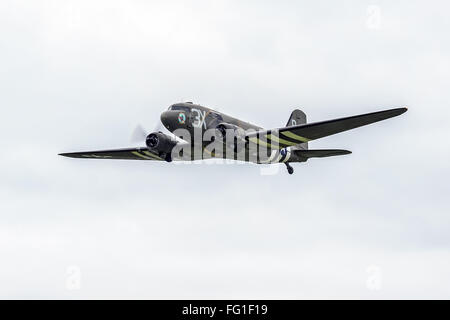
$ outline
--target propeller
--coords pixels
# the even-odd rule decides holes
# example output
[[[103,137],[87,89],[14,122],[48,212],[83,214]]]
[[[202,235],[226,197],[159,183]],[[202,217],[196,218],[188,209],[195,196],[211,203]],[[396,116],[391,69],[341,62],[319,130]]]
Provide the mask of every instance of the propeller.
[[[130,138],[131,142],[135,143],[138,142],[144,142],[148,134],[144,128],[139,124],[138,124],[133,131],[133,132]]]
[[[143,125],[138,124],[133,131],[131,136],[130,141],[133,143],[141,143],[146,141],[146,137],[148,136],[149,132],[146,131],[142,126]],[[154,127],[153,131],[150,132],[157,132],[161,131],[162,125],[160,121],[158,121],[158,122]]]

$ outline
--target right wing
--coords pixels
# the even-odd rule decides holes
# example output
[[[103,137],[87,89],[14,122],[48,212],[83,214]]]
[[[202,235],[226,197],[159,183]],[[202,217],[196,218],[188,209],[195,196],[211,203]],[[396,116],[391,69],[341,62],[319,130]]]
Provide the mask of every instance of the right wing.
[[[147,148],[143,147],[144,148],[134,148],[116,149],[110,150],[90,151],[82,152],[62,153],[58,155],[74,158],[93,159],[112,159],[135,160],[148,160],[165,161],[157,155],[149,151]]]
[[[273,130],[261,131],[251,133],[247,135],[248,140],[264,147],[274,149],[281,149],[324,137],[363,126],[376,122],[400,115],[407,111],[406,107],[382,111],[342,118],[319,122],[286,127]]]

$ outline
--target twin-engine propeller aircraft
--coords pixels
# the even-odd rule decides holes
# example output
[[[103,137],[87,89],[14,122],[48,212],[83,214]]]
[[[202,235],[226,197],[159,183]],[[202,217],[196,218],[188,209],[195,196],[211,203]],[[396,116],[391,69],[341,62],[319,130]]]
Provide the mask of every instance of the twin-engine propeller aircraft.
[[[214,158],[220,158],[251,162],[259,164],[284,163],[287,167],[288,173],[292,174],[294,170],[289,163],[304,162],[311,158],[320,158],[340,155],[351,154],[349,150],[329,149],[312,150],[308,148],[308,142],[317,139],[397,116],[407,111],[406,107],[392,109],[343,118],[311,123],[307,123],[306,114],[298,109],[293,111],[285,127],[268,130],[226,115],[222,113],[190,102],[173,104],[161,116],[161,122],[173,135],[164,134],[160,131],[151,133],[145,139],[146,147],[81,152],[63,153],[59,155],[76,158],[113,159],[167,161],[190,161]]]

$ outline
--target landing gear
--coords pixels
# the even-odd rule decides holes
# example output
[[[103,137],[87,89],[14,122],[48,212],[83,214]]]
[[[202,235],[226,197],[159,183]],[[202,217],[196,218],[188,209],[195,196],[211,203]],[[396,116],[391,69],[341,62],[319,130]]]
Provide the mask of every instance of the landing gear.
[[[294,169],[289,163],[285,163],[285,164],[287,168],[287,170],[289,174],[293,174],[294,173]]]
[[[160,157],[166,161],[169,162],[173,161],[172,160],[171,153],[160,153],[159,156]]]

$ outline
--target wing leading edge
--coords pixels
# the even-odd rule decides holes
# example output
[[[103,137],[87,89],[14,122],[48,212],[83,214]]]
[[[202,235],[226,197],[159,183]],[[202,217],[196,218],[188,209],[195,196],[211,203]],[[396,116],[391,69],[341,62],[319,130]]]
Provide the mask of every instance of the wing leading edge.
[[[146,148],[126,148],[124,149],[116,149],[108,150],[90,151],[82,152],[62,153],[58,155],[74,158],[91,159],[111,159],[134,160],[144,160],[165,161],[157,155],[151,152]]]
[[[248,134],[248,140],[265,147],[281,149],[287,147],[292,146],[338,133],[356,128],[370,124],[400,115],[407,111],[407,107],[403,107],[359,115],[312,123],[300,125],[281,128],[273,130],[261,131]]]

